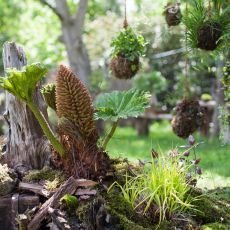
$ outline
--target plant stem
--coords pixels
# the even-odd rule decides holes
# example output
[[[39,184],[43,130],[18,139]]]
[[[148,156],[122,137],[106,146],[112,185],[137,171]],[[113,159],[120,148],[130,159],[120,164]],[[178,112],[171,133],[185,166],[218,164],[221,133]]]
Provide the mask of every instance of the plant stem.
[[[108,143],[113,136],[118,124],[118,120],[114,122],[113,121],[112,127],[110,131],[107,136],[106,135],[104,142],[103,140],[102,148],[105,150]]]
[[[41,112],[38,109],[36,105],[32,102],[27,102],[28,107],[29,107],[35,116],[39,123],[44,133],[47,137],[53,146],[56,151],[63,157],[65,152],[65,151],[63,146],[55,136]]]

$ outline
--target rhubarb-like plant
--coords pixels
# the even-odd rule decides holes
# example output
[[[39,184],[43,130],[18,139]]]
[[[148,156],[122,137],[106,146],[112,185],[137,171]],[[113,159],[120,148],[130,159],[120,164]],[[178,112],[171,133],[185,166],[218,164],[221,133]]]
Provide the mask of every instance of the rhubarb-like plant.
[[[21,70],[12,69],[8,69],[7,72],[6,77],[0,77],[0,87],[6,90],[18,98],[26,103],[33,113],[38,121],[43,131],[53,146],[56,151],[62,156],[64,155],[64,149],[62,145],[59,141],[55,136],[44,117],[33,100],[33,96],[37,83],[44,78],[45,74],[47,73],[47,69],[42,65],[37,63],[38,64],[32,64],[25,67]]]
[[[109,133],[105,138],[102,145],[102,148],[105,149],[109,141],[112,137],[115,131],[117,126],[120,119],[125,119],[129,117],[137,117],[146,110],[145,108],[149,107],[150,95],[149,93],[136,89],[131,89],[127,91],[114,91],[110,93],[106,93],[99,96],[96,101],[96,111],[95,118],[98,119],[109,120],[113,122],[112,127]]]

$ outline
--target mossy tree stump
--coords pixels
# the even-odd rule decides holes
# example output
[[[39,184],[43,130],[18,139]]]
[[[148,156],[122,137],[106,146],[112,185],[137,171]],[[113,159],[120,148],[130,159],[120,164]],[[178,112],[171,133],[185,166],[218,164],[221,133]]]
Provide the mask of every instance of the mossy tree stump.
[[[6,147],[6,151],[4,155],[4,159],[7,164],[11,167],[15,167],[23,165],[27,168],[33,169],[37,169],[41,168],[46,164],[50,150],[49,145],[41,129],[39,124],[30,110],[23,101],[22,102],[13,96],[12,94],[6,93],[6,97],[5,101],[6,105],[6,110],[4,116],[8,124],[8,130]],[[16,44],[10,42],[6,42],[3,47],[3,57],[4,67],[5,73],[8,68],[15,68],[21,70],[23,66],[25,66],[27,62],[25,54],[22,48]],[[43,101],[39,88],[37,88],[34,98],[39,108],[42,112],[46,111],[45,103]]]

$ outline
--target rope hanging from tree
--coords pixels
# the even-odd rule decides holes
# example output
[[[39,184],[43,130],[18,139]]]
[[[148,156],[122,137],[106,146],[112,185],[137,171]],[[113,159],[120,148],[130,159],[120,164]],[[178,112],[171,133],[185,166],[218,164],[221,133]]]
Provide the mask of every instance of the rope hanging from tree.
[[[127,11],[126,0],[124,0],[124,20],[123,25],[124,29],[127,29],[128,25],[127,16]]]

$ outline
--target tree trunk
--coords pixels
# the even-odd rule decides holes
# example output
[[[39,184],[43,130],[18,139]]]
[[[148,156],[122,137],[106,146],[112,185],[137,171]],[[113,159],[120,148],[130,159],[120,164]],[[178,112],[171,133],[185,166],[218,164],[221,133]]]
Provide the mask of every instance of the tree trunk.
[[[86,48],[81,36],[79,37],[77,36],[76,27],[76,22],[71,20],[68,23],[62,22],[62,35],[63,39],[67,52],[67,54],[70,66],[73,71],[81,80],[87,87],[89,83],[88,80],[91,73],[91,69],[90,62]]]
[[[51,5],[50,1],[44,0],[40,0],[41,3],[47,6],[57,15],[59,19],[61,24],[62,34],[62,40],[66,48],[68,58],[70,66],[74,73],[80,78],[83,83],[87,86],[90,84],[88,80],[90,76],[91,72],[90,62],[87,50],[85,45],[83,41],[84,25],[85,17],[87,10],[88,0],[79,0],[77,5],[75,14],[72,14],[69,8],[67,0],[55,0]]]
[[[21,165],[23,165],[28,168],[37,169],[42,168],[47,162],[50,152],[50,148],[48,142],[43,133],[39,124],[32,113],[29,109],[24,102],[22,102],[13,96],[12,94],[6,93],[6,107],[5,118],[9,126],[8,132],[5,156],[5,160],[10,167],[15,167]],[[19,70],[26,65],[26,57],[24,52],[22,48],[14,43],[8,43],[8,42],[4,44],[3,51],[3,55],[4,69],[11,68],[15,68]],[[34,98],[42,112],[47,111],[39,89],[37,88]]]

